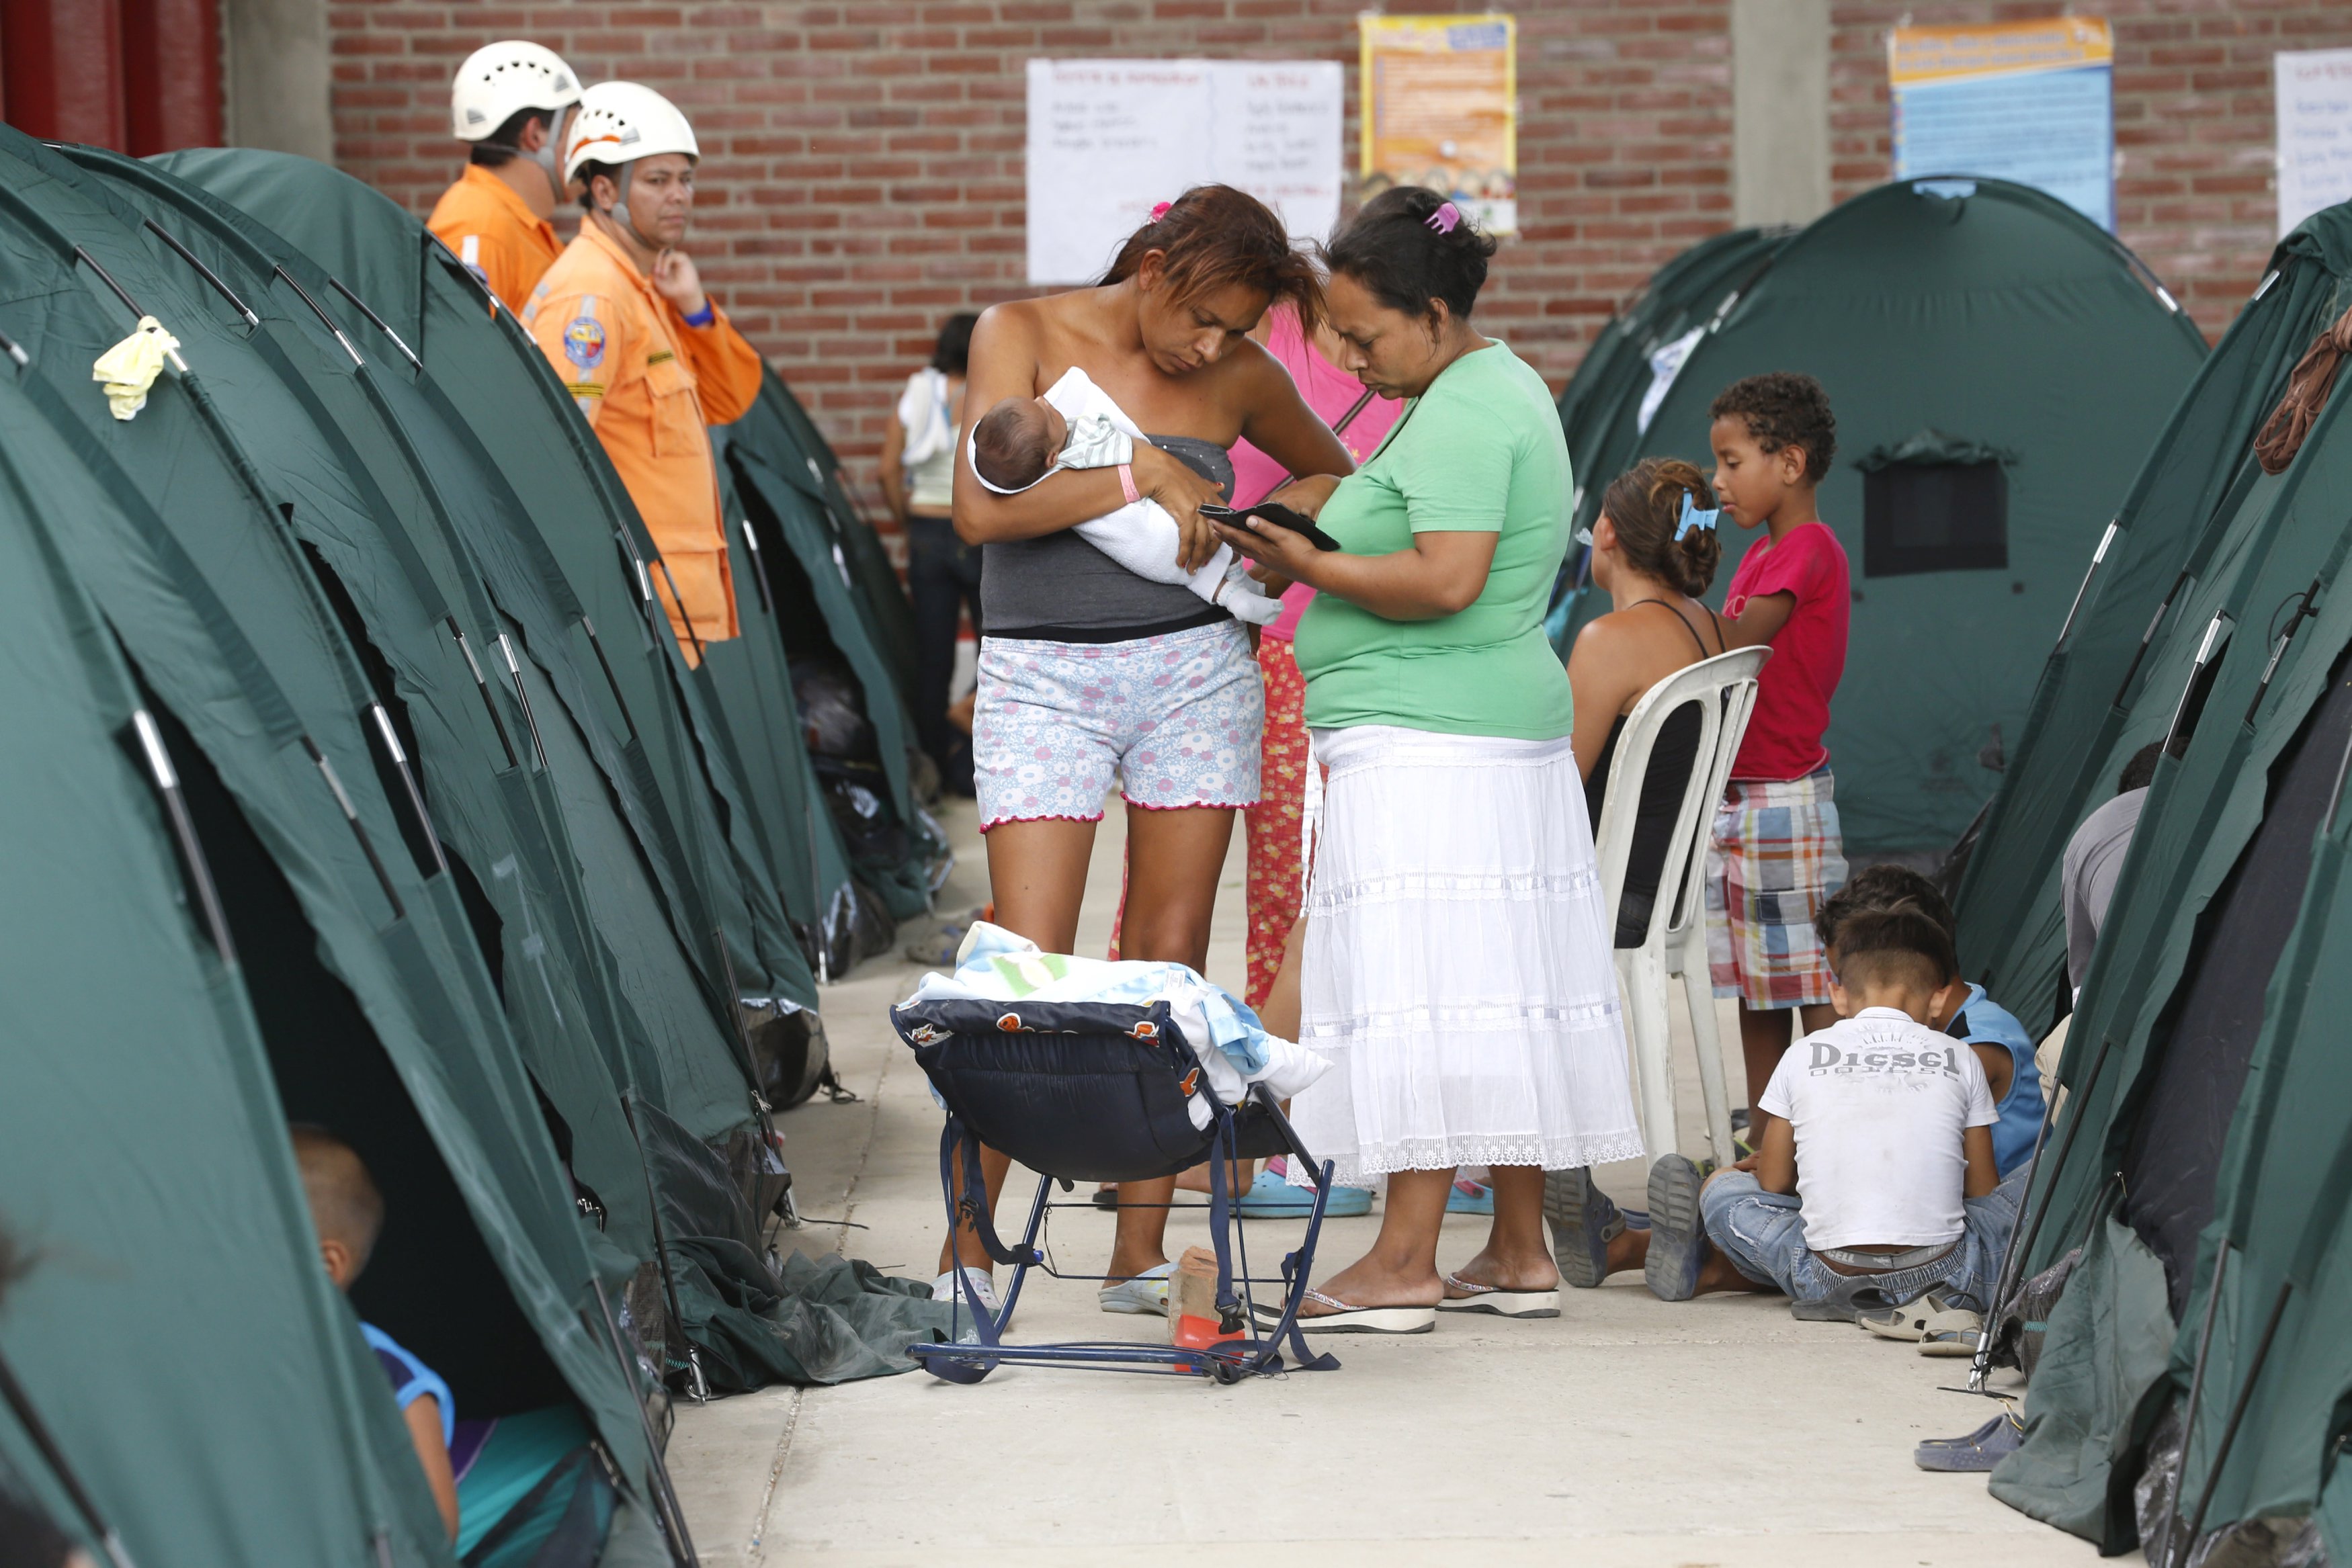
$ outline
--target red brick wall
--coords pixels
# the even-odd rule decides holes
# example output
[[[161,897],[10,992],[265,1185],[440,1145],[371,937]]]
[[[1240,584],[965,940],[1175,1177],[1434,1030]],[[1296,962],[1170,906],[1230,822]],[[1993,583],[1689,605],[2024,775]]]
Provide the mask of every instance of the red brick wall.
[[[1356,58],[1358,0],[740,0],[740,4],[450,4],[444,0],[344,0],[332,4],[337,157],[344,167],[423,212],[459,165],[446,130],[446,80],[464,53],[497,37],[529,36],[560,50],[590,79],[625,75],[669,92],[694,119],[706,152],[692,248],[738,321],[786,375],[846,456],[869,460],[897,389],[944,314],[1024,293],[1024,61],[1033,55]],[[1479,316],[1560,385],[1612,307],[1675,250],[1731,222],[1728,0],[1520,0],[1520,236],[1506,243]],[[2352,44],[2352,5],[2344,0],[2107,0],[2118,36],[2116,98],[2121,233],[2215,333],[2250,287],[2272,244],[2270,51]],[[1883,34],[1906,12],[1919,24],[2049,14],[2056,4],[1836,3],[1832,104],[1835,192],[1843,196],[1885,178],[1888,153]],[[1356,83],[1349,69],[1348,147],[1354,147]]]

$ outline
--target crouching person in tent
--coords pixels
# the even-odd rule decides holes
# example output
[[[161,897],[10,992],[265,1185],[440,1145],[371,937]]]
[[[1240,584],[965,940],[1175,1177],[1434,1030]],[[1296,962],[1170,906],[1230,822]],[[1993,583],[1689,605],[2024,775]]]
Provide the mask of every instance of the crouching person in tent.
[[[470,145],[467,170],[437,201],[426,226],[460,258],[510,310],[521,312],[533,288],[562,253],[551,221],[566,183],[557,169],[569,113],[583,97],[576,75],[555,53],[528,41],[508,40],[485,46],[469,56],[455,75],[452,96],[453,135]]]
[[[708,424],[733,423],[751,407],[762,382],[761,360],[705,292],[694,262],[679,246],[691,210],[698,143],[688,120],[665,97],[637,83],[600,82],[583,94],[564,158],[565,179],[583,183],[582,230],[535,289],[522,319],[590,422],[633,498],[661,555],[656,585],[689,663],[699,664],[701,646],[738,635],[736,606]]]
[[[453,1395],[445,1381],[379,1327],[362,1321],[361,1331],[389,1382],[442,1521],[459,1558],[478,1568],[502,1568],[543,1561],[586,1560],[609,1527],[613,1498],[595,1466],[589,1428],[576,1409],[560,1406],[488,1420],[458,1421]],[[364,1270],[384,1222],[385,1202],[364,1162],[348,1144],[323,1128],[297,1123],[289,1129],[323,1265],[336,1288],[347,1294]],[[552,1542],[555,1553],[541,1558]]]

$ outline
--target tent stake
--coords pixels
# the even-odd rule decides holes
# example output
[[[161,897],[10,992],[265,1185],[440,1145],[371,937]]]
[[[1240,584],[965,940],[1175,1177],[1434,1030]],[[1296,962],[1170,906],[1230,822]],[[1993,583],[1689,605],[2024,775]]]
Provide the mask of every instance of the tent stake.
[[[2199,1535],[2261,1373],[2270,1353],[2294,1286],[2291,1279],[2282,1282],[2252,1364],[2233,1402],[2196,1511],[2181,1538],[2178,1554],[2168,1552],[2176,1563],[2187,1564],[2191,1546]],[[2182,1458],[2184,1477],[2189,1456],[2184,1440]]]
[[[2164,1516],[2168,1536],[2165,1558],[2168,1567],[2177,1555],[2169,1534],[2180,1525],[2179,1508],[2185,1479],[2195,1416],[2200,1405],[2231,1248],[2226,1237],[2220,1243],[2209,1288],[2209,1300],[2200,1333],[2191,1379],[2180,1422],[2180,1458],[2166,1503]]]
[[[4,1356],[0,1358],[0,1394],[92,1534],[96,1536],[115,1568],[135,1568],[114,1527],[100,1513]]]

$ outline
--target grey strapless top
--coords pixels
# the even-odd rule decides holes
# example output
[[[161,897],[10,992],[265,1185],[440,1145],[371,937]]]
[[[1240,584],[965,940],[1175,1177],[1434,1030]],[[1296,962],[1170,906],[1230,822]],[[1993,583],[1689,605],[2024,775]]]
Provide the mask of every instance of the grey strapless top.
[[[987,636],[1093,643],[1120,642],[1189,629],[1229,619],[1229,612],[1207,603],[1182,585],[1154,582],[1129,571],[1096,549],[1073,528],[1024,540],[982,545],[982,621]],[[1229,451],[1210,442],[1177,436],[1150,436],[1150,443],[1177,458],[1231,498],[1234,476]]]

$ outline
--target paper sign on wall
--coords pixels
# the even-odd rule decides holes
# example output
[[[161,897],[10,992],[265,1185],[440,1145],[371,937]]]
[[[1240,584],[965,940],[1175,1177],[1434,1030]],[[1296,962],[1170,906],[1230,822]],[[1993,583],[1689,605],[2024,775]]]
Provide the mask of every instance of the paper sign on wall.
[[[1343,68],[1334,61],[1032,59],[1027,64],[1027,276],[1033,285],[1084,284],[1100,276],[1125,238],[1147,221],[1151,207],[1200,183],[1226,183],[1255,195],[1280,214],[1294,237],[1326,238],[1338,221],[1343,175]]]
[[[2279,52],[2274,57],[2277,138],[2278,234],[2283,237],[2312,212],[2352,198],[2352,49]]]
[[[1975,174],[2006,179],[2043,189],[2110,231],[2114,229],[2113,35],[2105,20],[2065,16],[2042,21],[1956,26],[1896,27],[1888,35],[1895,179],[1900,180],[1935,174]]]
[[[1360,21],[1363,105],[1360,164],[1361,200],[1399,183],[1418,183],[1444,192],[1488,233],[1516,234],[1516,23],[1508,14],[1364,16]]]

